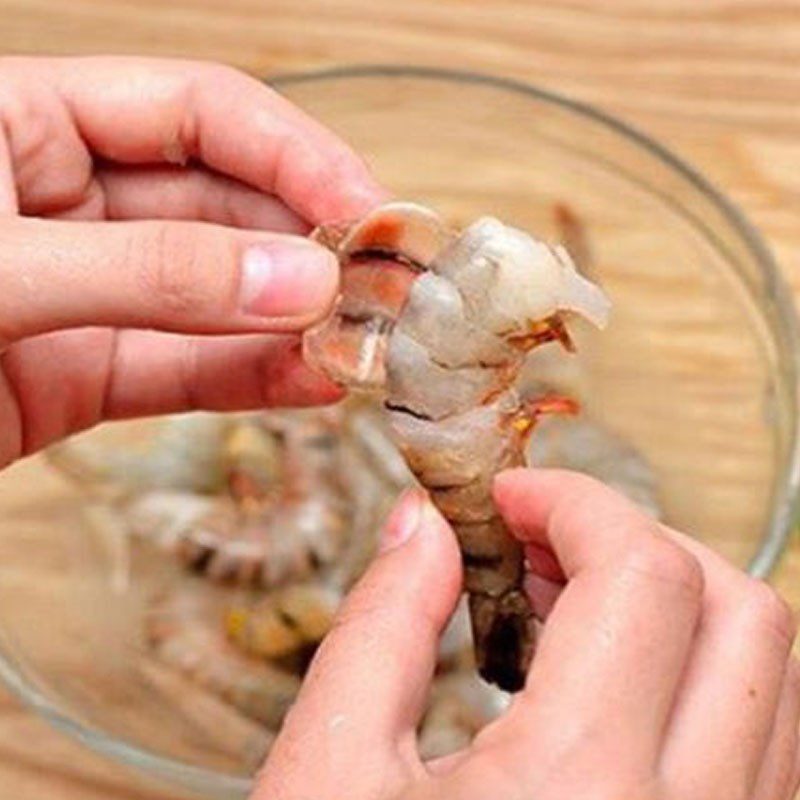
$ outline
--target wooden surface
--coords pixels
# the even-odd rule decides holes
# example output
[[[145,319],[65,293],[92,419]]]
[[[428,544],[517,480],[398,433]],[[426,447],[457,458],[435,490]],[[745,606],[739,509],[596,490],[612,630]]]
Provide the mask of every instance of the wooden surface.
[[[354,62],[408,62],[472,68],[524,78],[593,102],[632,121],[685,156],[732,196],[764,233],[800,297],[800,5],[796,0],[504,0],[490,3],[473,0],[302,0],[174,0],[0,0],[0,50],[18,53],[96,53],[117,52],[184,56],[222,60],[258,74],[315,65]],[[138,785],[130,775],[60,736],[0,692],[0,798],[23,800],[55,796],[69,800],[153,800],[168,796]],[[774,580],[800,610],[800,550],[795,543]]]

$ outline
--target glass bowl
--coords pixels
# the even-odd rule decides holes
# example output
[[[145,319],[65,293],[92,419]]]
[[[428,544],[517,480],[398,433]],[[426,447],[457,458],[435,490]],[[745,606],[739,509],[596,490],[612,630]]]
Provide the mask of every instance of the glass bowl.
[[[430,204],[458,224],[488,213],[543,237],[569,240],[586,271],[603,285],[613,301],[612,323],[604,333],[580,332],[579,364],[587,411],[636,446],[653,464],[667,521],[696,535],[757,576],[765,576],[779,557],[792,523],[798,483],[798,334],[791,297],[760,237],[732,204],[702,177],[655,141],[595,109],[522,83],[462,72],[400,67],[360,67],[281,77],[273,81],[280,91],[341,134],[368,159],[381,181],[400,197]],[[36,457],[13,466],[0,480],[0,672],[14,692],[56,726],[99,751],[172,786],[217,799],[245,795],[258,756],[257,737],[249,727],[228,718],[224,706],[202,697],[148,660],[140,629],[147,596],[172,567],[145,554],[134,555],[129,585],[108,570],[115,557],[91,535],[80,512],[80,493]],[[101,427],[85,436],[122,443],[146,440],[158,423],[140,422]]]

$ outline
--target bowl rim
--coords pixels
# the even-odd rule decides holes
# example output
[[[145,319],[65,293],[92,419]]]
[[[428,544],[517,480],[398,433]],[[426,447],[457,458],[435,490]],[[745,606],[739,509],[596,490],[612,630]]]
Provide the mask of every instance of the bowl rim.
[[[699,171],[669,149],[635,127],[587,103],[522,80],[469,70],[407,64],[355,64],[277,73],[266,79],[266,83],[277,89],[306,83],[345,79],[378,78],[411,78],[483,86],[533,98],[598,124],[646,151],[684,178],[712,204],[739,236],[771,288],[776,312],[776,323],[784,339],[789,356],[780,366],[788,370],[787,381],[792,388],[796,408],[800,383],[800,329],[792,293],[763,237],[736,204]],[[76,721],[64,713],[4,656],[0,653],[0,676],[12,694],[60,731],[69,735],[99,754],[144,773],[152,780],[168,783],[210,798],[243,796],[252,788],[250,779],[211,770],[165,756],[117,738],[89,725]],[[796,420],[792,420],[792,444],[786,456],[781,485],[776,487],[768,532],[747,569],[752,576],[766,577],[778,561],[794,524],[800,490],[800,439]]]

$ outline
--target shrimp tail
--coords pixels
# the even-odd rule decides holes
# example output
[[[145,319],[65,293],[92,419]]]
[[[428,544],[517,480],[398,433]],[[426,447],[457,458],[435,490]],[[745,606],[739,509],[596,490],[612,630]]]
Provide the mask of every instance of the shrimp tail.
[[[533,613],[527,596],[522,588],[514,586],[498,597],[474,593],[469,596],[469,604],[477,668],[482,678],[508,692],[515,692],[522,689],[535,650],[536,634]]]
[[[469,595],[469,604],[477,668],[483,678],[509,692],[522,690],[535,649],[536,637],[535,620],[529,597],[524,587],[525,561],[523,548],[498,515],[477,527],[456,524],[455,529],[458,536],[465,568],[465,587]],[[556,395],[549,395],[524,402],[510,420],[513,437],[514,460],[523,463],[521,454],[539,418],[548,414],[576,414],[579,406],[572,399]]]
[[[490,507],[495,514],[490,520],[479,522],[452,522],[459,542],[464,568],[464,588],[468,596],[475,660],[479,673],[487,682],[495,684],[505,691],[514,692],[521,689],[535,650],[536,634],[533,611],[523,584],[525,570],[524,549],[495,511],[491,498],[487,497],[484,507]]]

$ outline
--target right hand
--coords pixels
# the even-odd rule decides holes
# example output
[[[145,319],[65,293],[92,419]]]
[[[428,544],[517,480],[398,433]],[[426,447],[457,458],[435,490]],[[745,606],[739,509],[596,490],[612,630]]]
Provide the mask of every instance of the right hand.
[[[557,471],[516,470],[499,476],[494,490],[498,508],[526,547],[532,568],[528,588],[545,628],[525,687],[504,716],[483,730],[467,750],[424,764],[416,749],[415,733],[433,673],[438,637],[454,607],[460,591],[460,562],[454,536],[442,518],[418,492],[407,495],[386,526],[383,550],[345,603],[339,622],[321,647],[258,782],[252,800],[486,800],[791,800],[799,781],[798,724],[800,717],[800,665],[790,655],[795,629],[791,612],[770,587],[741,573],[704,546],[651,520],[625,499],[587,477]]]

